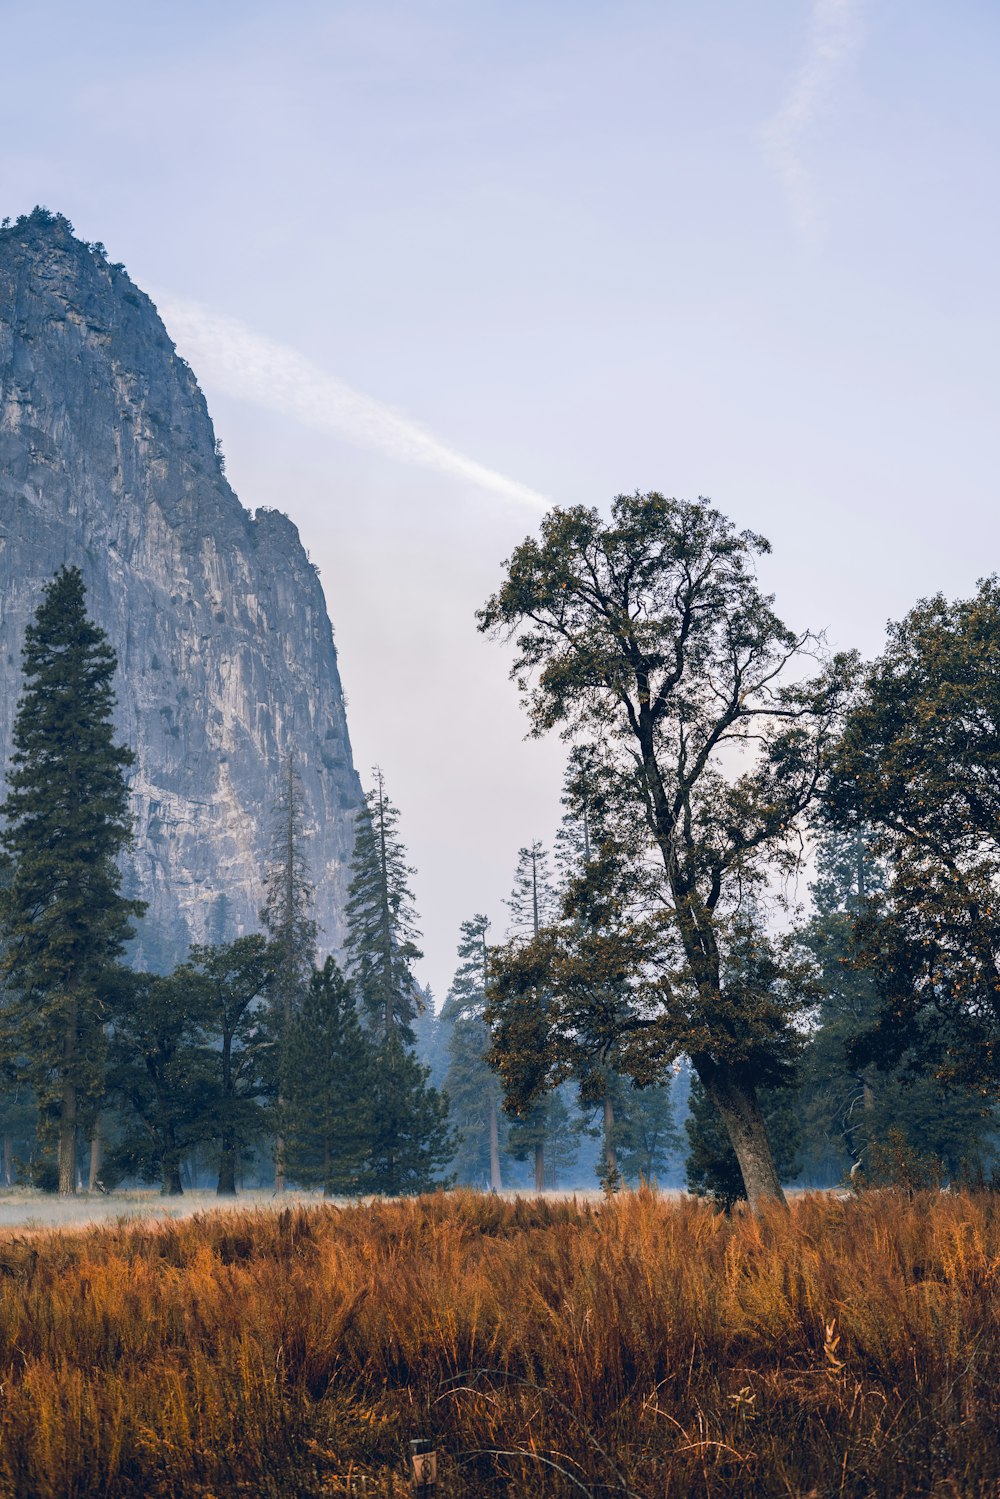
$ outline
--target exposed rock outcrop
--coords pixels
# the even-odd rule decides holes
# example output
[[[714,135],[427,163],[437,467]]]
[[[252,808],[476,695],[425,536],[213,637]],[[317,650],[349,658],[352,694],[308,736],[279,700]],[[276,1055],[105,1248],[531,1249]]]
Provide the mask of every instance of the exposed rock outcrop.
[[[19,685],[21,640],[45,582],[62,562],[79,564],[87,583],[89,612],[108,633],[119,659],[120,732],[138,756],[132,780],[136,821],[134,884],[150,905],[141,959],[168,961],[192,939],[213,940],[256,928],[270,821],[283,755],[293,748],[303,784],[309,855],[324,949],[341,944],[347,873],[361,788],[353,764],[332,631],[322,589],[291,521],[275,510],[245,511],[225,478],[205,400],[188,365],[178,356],[153,304],[102,251],[75,238],[66,219],[38,210],[0,232],[0,658],[6,675],[0,705],[0,756],[6,764]]]

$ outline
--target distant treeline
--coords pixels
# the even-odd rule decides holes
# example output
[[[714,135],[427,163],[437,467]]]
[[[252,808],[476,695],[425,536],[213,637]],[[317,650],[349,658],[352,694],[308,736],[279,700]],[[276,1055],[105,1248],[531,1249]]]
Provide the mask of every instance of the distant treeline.
[[[113,651],[87,613],[79,571],[59,569],[28,628],[2,832],[0,1066],[4,1174],[68,1191],[126,1180],[158,1181],[171,1193],[211,1176],[222,1194],[244,1182],[321,1187],[327,1194],[418,1192],[434,1183],[550,1186],[594,1169],[609,1193],[623,1182],[680,1180],[721,1200],[781,1198],[783,1182],[925,1185],[989,1180],[995,1155],[1000,995],[1000,591],[992,578],[969,601],[923,600],[891,633],[877,661],[828,652],[819,636],[789,631],[755,581],[755,559],[769,546],[707,505],[636,494],[615,499],[609,522],[584,507],[552,511],[509,560],[504,584],[479,615],[480,628],[516,641],[515,675],[537,733],[559,728],[570,744],[556,847],[521,848],[500,942],[481,912],[461,924],[456,974],[439,1015],[415,979],[419,932],[398,816],[378,769],[358,820],[342,963],[320,958],[294,745],[280,768],[260,933],[193,947],[168,973],[135,972],[127,957],[143,904],[121,894],[129,840],[128,750],[113,741]],[[796,904],[802,871],[809,871],[809,910]]]

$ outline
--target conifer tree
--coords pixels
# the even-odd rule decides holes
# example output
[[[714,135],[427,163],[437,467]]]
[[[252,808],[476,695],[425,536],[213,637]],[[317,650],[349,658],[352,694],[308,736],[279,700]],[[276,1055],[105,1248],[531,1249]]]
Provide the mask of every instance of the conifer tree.
[[[494,1191],[502,1188],[500,1157],[501,1140],[500,1111],[502,1093],[498,1079],[484,1060],[491,1039],[484,1021],[488,967],[487,933],[490,923],[486,915],[478,914],[461,924],[458,952],[459,962],[442,1013],[442,1021],[451,1027],[448,1043],[449,1063],[444,1085],[453,1121],[460,1135],[458,1162],[460,1179],[481,1181],[486,1174]]]
[[[453,1156],[456,1141],[448,1125],[448,1101],[429,1084],[429,1072],[404,1045],[399,1027],[383,1038],[377,1049],[371,1104],[372,1121],[367,1169],[363,1182],[364,1190],[391,1195],[418,1193],[446,1183],[439,1174]]]
[[[279,794],[274,809],[271,847],[261,920],[272,941],[276,966],[270,989],[275,1077],[272,1081],[277,1093],[279,1121],[290,1084],[287,1033],[308,991],[316,957],[317,925],[313,915],[315,895],[306,857],[302,787],[291,750],[283,761]],[[275,1141],[275,1187],[280,1193],[286,1186],[284,1143],[280,1129]]]
[[[331,956],[327,958],[322,969],[313,973],[303,1004],[292,1018],[287,1037],[288,1089],[281,1116],[287,1167],[292,1179],[305,1186],[321,1186],[325,1196],[355,1194],[364,1179],[373,1134],[372,1100],[376,1090],[374,1047],[361,1027],[351,987]]]
[[[422,955],[416,944],[417,918],[408,881],[412,873],[398,831],[399,813],[387,796],[381,771],[375,768],[375,785],[359,815],[347,910],[349,971],[366,1027],[376,1043],[375,1079],[372,1097],[373,1126],[366,1189],[391,1194],[422,1190],[433,1182],[436,1170],[450,1159],[454,1143],[447,1125],[447,1102],[429,1083],[429,1071],[415,1058],[413,1020],[423,1000],[411,967]]]
[[[125,773],[135,757],[115,741],[113,724],[115,656],[104,632],[87,617],[83,579],[77,567],[62,567],[48,585],[25,638],[22,661],[24,683],[16,714],[0,845],[6,877],[0,896],[1,971],[11,998],[4,1012],[3,1048],[8,1058],[17,1058],[38,1099],[43,1117],[56,1120],[60,1193],[75,1193],[78,1130],[93,1115],[101,1089],[110,978],[130,933],[129,918],[142,913],[143,902],[123,898],[118,859],[132,837]]]
[[[511,914],[509,926],[512,938],[530,942],[557,913],[558,903],[550,868],[548,853],[540,841],[536,840],[519,850],[511,895],[507,903]],[[550,1098],[544,1097],[512,1120],[508,1147],[514,1158],[521,1160],[533,1155],[535,1190],[543,1191],[546,1179],[545,1154]],[[544,1020],[537,1007],[521,1016],[522,1029],[526,1032],[537,1032],[532,1043],[537,1056],[544,1053]]]
[[[619,1077],[615,1127],[616,1163],[625,1181],[655,1184],[681,1150],[681,1135],[677,1126],[672,1085],[668,1082],[639,1089],[630,1079]]]
[[[358,816],[347,911],[349,973],[355,985],[363,1015],[371,1031],[385,1040],[398,1033],[405,1045],[413,1045],[413,1019],[421,1004],[420,993],[411,966],[424,955],[416,945],[418,930],[409,879],[415,871],[406,863],[406,853],[398,833],[399,812],[386,795],[383,773],[377,766],[373,771],[375,784]]]

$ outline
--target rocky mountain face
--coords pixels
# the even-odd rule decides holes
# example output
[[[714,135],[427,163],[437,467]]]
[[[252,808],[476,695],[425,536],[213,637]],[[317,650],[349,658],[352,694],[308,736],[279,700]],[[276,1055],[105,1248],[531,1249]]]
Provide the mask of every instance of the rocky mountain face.
[[[39,210],[0,231],[0,658],[5,674],[0,706],[0,759],[6,765],[19,686],[21,641],[45,583],[62,563],[79,565],[87,584],[89,613],[107,632],[118,655],[119,733],[137,754],[132,780],[136,833],[131,888],[150,903],[137,958],[148,963],[171,961],[193,940],[221,940],[256,928],[282,758],[292,750],[302,779],[309,856],[324,950],[339,948],[360,783],[354,770],[333,636],[321,584],[291,521],[273,509],[247,513],[226,481],[205,399],[188,364],[178,356],[152,302],[102,250],[76,239],[66,219]]]

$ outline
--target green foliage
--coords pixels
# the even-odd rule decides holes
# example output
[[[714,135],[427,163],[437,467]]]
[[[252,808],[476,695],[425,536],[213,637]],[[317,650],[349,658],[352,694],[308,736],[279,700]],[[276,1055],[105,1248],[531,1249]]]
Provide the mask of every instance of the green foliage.
[[[218,1194],[231,1195],[235,1192],[238,1164],[245,1151],[265,1132],[270,1121],[268,1112],[262,1105],[267,1092],[268,1054],[275,1044],[266,1001],[277,963],[277,953],[261,934],[253,934],[222,945],[192,947],[190,963],[190,984],[199,986],[198,1011],[204,1015],[206,1027],[215,1040],[215,1097],[213,1131],[219,1146]]]
[[[990,577],[972,599],[951,603],[939,595],[918,604],[902,622],[891,626],[886,651],[867,670],[841,739],[827,797],[828,815],[842,828],[870,827],[892,872],[885,895],[869,919],[860,920],[858,938],[879,993],[879,1015],[865,1050],[867,1059],[889,1067],[915,1046],[946,1076],[995,1091],[1000,1065],[1000,776],[1000,583]]]
[[[448,1185],[453,1178],[445,1178],[442,1173],[454,1155],[456,1140],[448,1125],[448,1101],[428,1084],[428,1072],[404,1046],[398,1030],[392,1031],[376,1048],[371,1104],[372,1127],[363,1190],[391,1195],[420,1193],[438,1185]]]
[[[800,932],[801,942],[815,962],[820,988],[815,1024],[802,1060],[798,1107],[802,1128],[802,1164],[805,1180],[830,1184],[843,1179],[852,1166],[871,1178],[874,1158],[894,1140],[918,1159],[936,1161],[939,1174],[951,1180],[983,1169],[993,1152],[990,1137],[996,1127],[981,1090],[944,1077],[922,1044],[920,1012],[913,1015],[912,1045],[879,1068],[872,1059],[871,1038],[879,1022],[880,990],[891,976],[870,970],[870,949],[863,946],[858,933],[871,933],[877,923],[887,879],[886,868],[874,854],[872,837],[860,828],[846,834],[826,833],[817,850],[818,877],[812,890],[816,912]]]
[[[304,1186],[321,1186],[325,1196],[356,1193],[363,1178],[374,1124],[373,1101],[377,1091],[374,1049],[359,1021],[352,989],[331,957],[327,958],[322,969],[313,973],[303,1004],[292,1020],[287,1037],[288,1091],[282,1107],[280,1123],[285,1143],[288,1175]]]
[[[387,797],[381,770],[374,769],[375,787],[366,795],[366,805],[358,815],[347,910],[349,974],[355,984],[361,1011],[372,1031],[387,1040],[397,1030],[405,1042],[413,1044],[413,1018],[419,1007],[419,991],[411,966],[423,955],[416,945],[417,923],[409,881],[414,871],[406,862],[406,854],[398,833],[399,812]]]
[[[440,1018],[448,1031],[448,1065],[444,1086],[457,1136],[456,1154],[453,1163],[460,1181],[478,1184],[486,1180],[498,1189],[501,1184],[499,1154],[508,1127],[501,1117],[502,1094],[499,1081],[485,1060],[491,1039],[483,1018],[485,1008],[489,950],[486,941],[490,923],[485,915],[478,914],[461,924],[457,968]]]
[[[84,586],[79,569],[62,567],[48,585],[25,638],[22,661],[24,682],[15,720],[0,845],[5,879],[0,894],[0,968],[8,997],[2,1015],[2,1048],[5,1061],[23,1074],[42,1106],[43,1118],[56,1120],[59,1137],[61,1191],[75,1190],[76,1127],[95,1111],[102,1087],[109,983],[130,932],[129,918],[142,913],[143,903],[122,897],[118,857],[132,837],[125,772],[135,757],[115,741],[113,724],[115,656],[104,633],[86,615]]]
[[[619,1079],[613,1098],[615,1117],[613,1141],[620,1173],[626,1181],[636,1185],[641,1181],[654,1185],[660,1182],[681,1150],[681,1135],[677,1125],[671,1082],[640,1088],[628,1079]]]
[[[160,1180],[164,1193],[181,1193],[181,1163],[190,1150],[214,1134],[220,1109],[219,1054],[211,1043],[217,1039],[205,978],[186,965],[169,975],[122,973],[115,1002],[115,1022],[109,1046],[107,1085],[109,1099],[117,1108],[124,1127],[108,1152],[108,1175],[133,1175],[145,1180]]]
[[[605,922],[566,920],[542,952],[511,955],[513,992],[550,994],[546,1028],[564,1045],[586,1050],[607,1065],[609,1041],[616,1045],[615,1069],[654,1082],[685,1051],[730,1122],[755,1198],[781,1194],[762,1130],[755,1089],[785,1068],[784,1053],[793,1047],[794,985],[729,983],[727,952],[743,943],[749,903],[798,858],[795,835],[812,800],[851,662],[832,660],[813,681],[803,678],[804,652],[816,655],[817,642],[788,631],[754,581],[755,558],[770,549],[763,538],[736,528],[707,504],[674,501],[655,494],[616,497],[607,525],[595,508],[553,509],[509,560],[504,584],[479,614],[480,628],[517,640],[513,675],[525,697],[536,735],[557,727],[577,745],[575,806],[599,811],[598,867]]]
[[[315,894],[306,856],[302,788],[293,753],[289,752],[283,762],[278,795],[272,810],[271,842],[265,884],[265,902],[259,917],[273,944],[275,971],[270,988],[271,999],[282,1025],[287,1025],[300,1005],[309,986],[316,955],[317,925],[313,915]],[[215,912],[216,919],[226,914]]]

